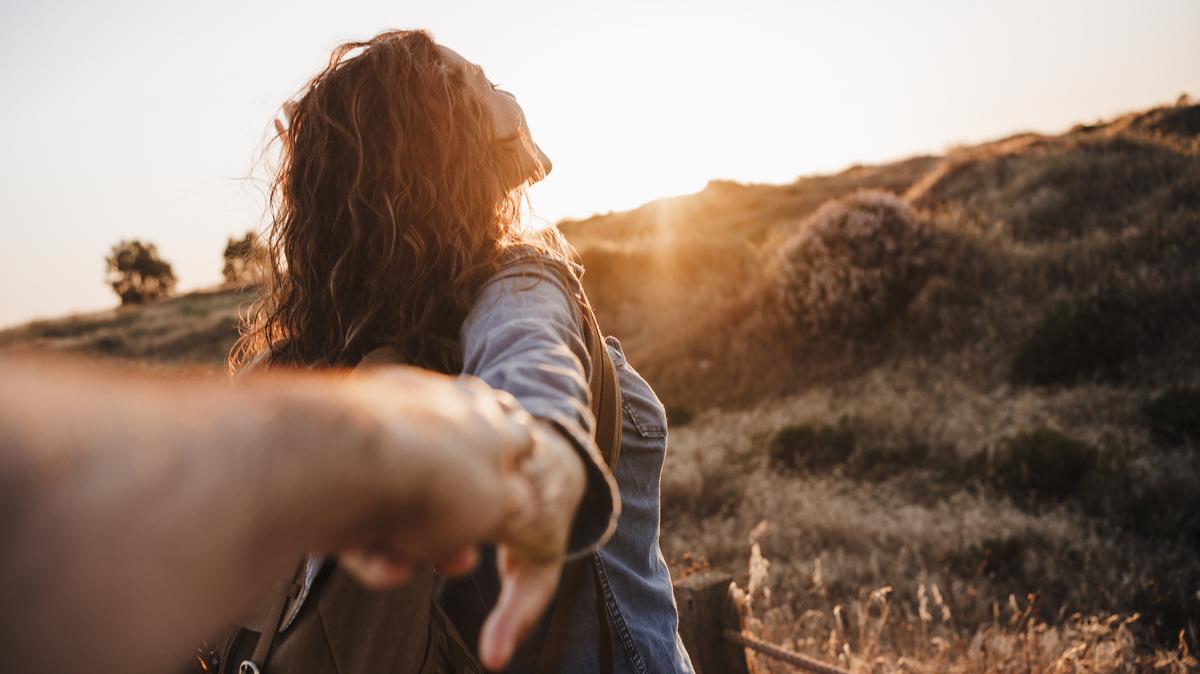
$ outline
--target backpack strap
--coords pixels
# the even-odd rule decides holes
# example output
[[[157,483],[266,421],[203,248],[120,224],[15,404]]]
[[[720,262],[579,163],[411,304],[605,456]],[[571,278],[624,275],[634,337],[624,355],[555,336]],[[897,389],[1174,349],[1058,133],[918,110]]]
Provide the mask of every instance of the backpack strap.
[[[568,625],[577,598],[589,571],[594,584],[600,651],[600,673],[611,674],[614,670],[614,658],[611,621],[604,596],[597,551],[587,557],[570,562],[564,567],[557,592],[545,642],[537,666],[536,674],[552,674],[559,662],[565,645]],[[620,391],[615,365],[604,342],[593,309],[581,290],[578,299],[591,366],[590,388],[591,392],[591,408],[595,421],[594,431],[596,443],[610,471],[615,469],[620,458],[622,425]]]
[[[242,661],[238,666],[237,674],[261,674],[265,669],[274,641],[277,636],[290,600],[298,594],[301,586],[292,579],[279,578],[274,584],[272,590],[272,597],[263,627],[250,658]],[[303,558],[293,578],[298,575],[302,578],[306,567]]]
[[[615,365],[608,351],[602,336],[593,310],[586,297],[581,294],[580,305],[587,334],[587,345],[592,368],[589,384],[591,391],[591,408],[595,421],[595,441],[610,471],[615,471],[620,457],[622,420],[621,413],[620,391]]]

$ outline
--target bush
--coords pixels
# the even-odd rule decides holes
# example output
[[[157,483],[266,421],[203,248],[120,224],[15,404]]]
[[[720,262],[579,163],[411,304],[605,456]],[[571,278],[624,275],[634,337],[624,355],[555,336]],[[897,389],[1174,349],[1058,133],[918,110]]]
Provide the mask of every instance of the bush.
[[[1044,385],[1072,382],[1096,375],[1116,380],[1123,374],[1124,366],[1139,350],[1138,308],[1119,294],[1108,292],[1077,300],[1059,302],[1047,312],[1018,350],[1012,366],[1012,378],[1017,383]]]
[[[690,407],[667,404],[665,409],[670,429],[682,427],[690,423],[695,417],[695,413]]]
[[[856,440],[853,432],[844,422],[836,426],[805,424],[784,427],[775,434],[769,449],[769,462],[775,468],[788,471],[828,469],[846,462],[856,450]]]
[[[1079,498],[1084,512],[1092,516],[1105,519],[1133,534],[1150,541],[1165,540],[1176,541],[1200,550],[1200,499],[1194,498],[1196,484],[1200,483],[1200,455],[1186,452],[1161,452],[1151,458],[1134,454],[1117,455],[1116,460],[1097,466],[1082,486]]]
[[[1072,495],[1081,482],[1097,463],[1097,452],[1092,446],[1056,430],[1042,427],[1004,439],[992,457],[990,477],[994,484],[1015,497],[1060,499]]]
[[[242,288],[261,284],[265,278],[269,264],[269,253],[255,232],[248,232],[240,239],[229,237],[223,256],[223,265],[222,274],[227,285]]]
[[[944,165],[908,193],[918,207],[957,207],[1005,224],[1015,240],[1033,242],[1066,240],[1099,231],[1117,232],[1157,216],[1153,209],[1142,208],[1143,201],[1164,190],[1197,165],[1197,157],[1181,148],[1177,142],[1136,132],[1094,132],[1049,139],[984,146],[947,159]]]
[[[1165,444],[1176,445],[1186,442],[1200,443],[1200,390],[1192,388],[1176,388],[1161,393],[1143,408],[1142,413],[1154,437]]]
[[[1186,95],[1182,95],[1174,106],[1166,106],[1158,108],[1136,115],[1130,122],[1131,127],[1140,130],[1189,138],[1200,136],[1200,105],[1192,104]]]
[[[137,304],[167,297],[174,291],[176,279],[170,264],[160,258],[155,245],[135,240],[124,240],[114,245],[106,259],[106,279],[120,299],[122,305]]]
[[[1168,289],[1149,292],[1136,292],[1109,288],[1082,298],[1059,302],[1046,313],[1025,341],[1019,346],[1011,368],[1011,377],[1014,383],[1040,385],[1067,384],[1090,378],[1120,380],[1127,376],[1135,359],[1153,353],[1181,332],[1200,321],[1195,309],[1200,306],[1200,288],[1191,286],[1178,289]]]
[[[920,467],[926,464],[932,452],[927,444],[915,440],[893,446],[881,446],[869,445],[861,447],[848,464],[848,473],[853,477],[880,480],[896,474],[902,471]]]
[[[980,577],[1004,581],[1025,581],[1025,559],[1027,555],[1037,555],[1039,546],[1045,546],[1045,542],[1034,536],[1025,537],[1009,533],[1008,535],[988,537],[959,549],[952,549],[946,553],[943,562],[949,569],[963,577],[974,579]]]
[[[934,248],[934,232],[908,205],[893,195],[875,191],[861,191],[844,200],[827,203],[805,223],[798,236],[784,246],[780,283],[784,305],[804,334],[811,336],[831,333],[853,337],[873,336],[903,313],[940,261]]]
[[[1130,530],[1150,539],[1175,539],[1200,550],[1200,500],[1195,496],[1197,472],[1193,464],[1190,471],[1187,466],[1179,466],[1178,474],[1168,474],[1151,484],[1130,486],[1129,492],[1114,500],[1112,511],[1108,515]]]

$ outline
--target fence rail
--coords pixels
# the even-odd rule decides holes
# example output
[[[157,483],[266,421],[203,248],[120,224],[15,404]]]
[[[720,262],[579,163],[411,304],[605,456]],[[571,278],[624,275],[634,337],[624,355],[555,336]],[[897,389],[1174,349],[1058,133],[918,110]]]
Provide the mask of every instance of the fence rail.
[[[749,674],[746,649],[786,663],[799,669],[817,674],[849,674],[848,670],[824,662],[757,638],[745,632],[741,616],[731,594],[732,576],[711,571],[693,575],[675,584],[674,590],[680,616],[680,635],[690,655],[697,674]]]

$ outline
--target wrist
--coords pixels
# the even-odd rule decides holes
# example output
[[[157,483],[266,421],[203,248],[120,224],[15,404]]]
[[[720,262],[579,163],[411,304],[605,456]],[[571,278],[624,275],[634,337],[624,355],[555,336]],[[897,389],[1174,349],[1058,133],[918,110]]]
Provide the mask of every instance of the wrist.
[[[561,477],[564,489],[564,501],[569,507],[571,514],[575,513],[582,501],[586,485],[586,473],[584,459],[571,441],[554,425],[545,422],[539,424],[541,431],[548,435],[547,445],[554,448],[558,455],[562,473]]]
[[[578,452],[557,427],[550,423],[539,421],[535,426],[534,435],[538,451],[518,469],[521,476],[528,480],[537,498],[537,507],[512,527],[518,534],[514,541],[525,559],[544,561],[561,558],[567,549],[572,523],[583,499],[586,483],[586,474],[582,460]]]

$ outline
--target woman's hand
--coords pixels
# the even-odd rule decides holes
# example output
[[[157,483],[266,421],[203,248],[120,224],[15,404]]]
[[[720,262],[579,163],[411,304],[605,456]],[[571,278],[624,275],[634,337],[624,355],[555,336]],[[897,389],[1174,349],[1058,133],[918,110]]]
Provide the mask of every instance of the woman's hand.
[[[561,575],[569,535],[576,511],[582,499],[586,481],[582,459],[558,430],[539,422],[534,429],[535,449],[519,466],[520,474],[529,481],[533,496],[528,509],[513,514],[504,525],[499,538],[498,559],[501,591],[497,604],[487,619],[481,633],[479,650],[481,662],[490,669],[497,670],[506,666],[520,640],[526,636],[551,602]]]

